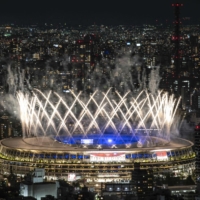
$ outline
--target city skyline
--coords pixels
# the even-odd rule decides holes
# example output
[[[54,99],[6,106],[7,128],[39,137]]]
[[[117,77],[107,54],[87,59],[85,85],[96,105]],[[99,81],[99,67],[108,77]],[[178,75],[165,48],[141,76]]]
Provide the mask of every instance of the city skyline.
[[[0,14],[0,199],[9,200],[20,200],[24,199],[45,200],[112,200],[115,194],[116,199],[130,199],[149,200],[162,198],[169,199],[191,199],[200,198],[200,155],[199,151],[200,137],[200,29],[199,0],[191,2],[185,0],[177,1],[170,0],[162,2],[157,0],[132,2],[125,1],[121,2],[63,1],[50,2],[38,1],[26,2],[22,0],[17,2],[13,1],[6,1],[1,4],[3,8]]]

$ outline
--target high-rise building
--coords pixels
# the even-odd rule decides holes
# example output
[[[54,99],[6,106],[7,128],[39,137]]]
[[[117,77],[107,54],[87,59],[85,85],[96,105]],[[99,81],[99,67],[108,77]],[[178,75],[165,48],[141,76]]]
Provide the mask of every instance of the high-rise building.
[[[191,106],[192,110],[194,110],[196,114],[196,118],[200,118],[200,90],[196,90],[198,89],[194,90],[194,91],[191,96]]]
[[[174,22],[174,32],[172,36],[172,41],[174,44],[174,50],[173,54],[175,70],[176,73],[179,74],[181,66],[179,65],[181,64],[180,60],[181,56],[180,45],[180,40],[182,39],[181,34],[180,27],[181,23],[180,18],[180,8],[184,5],[180,3],[176,3],[171,5],[174,7],[174,13],[175,17]]]
[[[92,34],[88,34],[90,35],[87,35],[82,39],[77,40],[75,44],[71,50],[70,61],[70,63],[68,67],[68,75],[67,82],[65,85],[66,90],[72,88],[79,91],[81,90],[85,90],[90,91],[91,89],[91,82],[90,84],[91,78],[91,74],[94,70],[96,57],[98,55],[99,51],[98,45],[99,41],[97,37]]]
[[[9,137],[13,136],[12,135],[12,124],[10,124],[9,120],[9,116],[5,114],[0,118],[0,137],[1,139]]]
[[[134,170],[132,172],[132,178],[133,190],[135,194],[138,198],[139,199],[144,199],[150,195],[153,191],[153,171],[151,169],[145,170],[147,169],[141,169],[139,163],[135,163],[134,166]]]
[[[191,51],[192,54],[197,54],[199,50],[199,46],[198,42],[199,40],[198,35],[191,35],[190,37]]]
[[[17,118],[11,116],[8,114],[5,113],[1,116],[0,121],[0,139],[2,139],[10,137],[17,137],[21,136],[22,132],[21,128],[21,124],[18,119],[15,119]]]

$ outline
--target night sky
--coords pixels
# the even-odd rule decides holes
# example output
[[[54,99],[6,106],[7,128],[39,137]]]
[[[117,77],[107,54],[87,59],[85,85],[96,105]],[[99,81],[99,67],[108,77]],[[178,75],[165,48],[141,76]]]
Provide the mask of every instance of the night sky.
[[[128,24],[151,23],[155,23],[156,19],[160,22],[165,23],[167,19],[170,24],[173,17],[173,10],[171,6],[172,3],[176,3],[178,1],[170,0],[120,0],[101,0],[97,1],[85,0],[58,0],[54,1],[40,0],[35,0],[31,1],[27,0],[5,0],[1,2],[0,23],[22,23],[27,24],[40,22],[38,23],[56,23],[79,24],[83,24],[87,25],[96,23],[97,24]],[[200,22],[200,0],[180,0],[179,2],[185,4],[181,11],[181,17],[191,17],[191,22]]]

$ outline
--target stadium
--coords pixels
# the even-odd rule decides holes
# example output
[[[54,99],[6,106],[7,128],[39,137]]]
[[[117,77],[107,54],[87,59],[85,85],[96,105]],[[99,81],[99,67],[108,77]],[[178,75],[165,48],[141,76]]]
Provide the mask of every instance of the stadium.
[[[134,168],[134,163],[140,163],[141,169],[152,169],[155,174],[159,175],[164,173],[173,172],[175,176],[181,174],[191,174],[194,168],[195,155],[192,148],[194,144],[187,140],[175,137],[171,134],[175,129],[176,124],[174,120],[178,105],[180,100],[176,100],[173,96],[160,92],[155,95],[150,94],[146,91],[142,91],[135,98],[128,92],[122,95],[116,92],[113,94],[110,89],[105,93],[97,91],[86,98],[81,93],[77,94],[70,92],[65,99],[52,91],[46,94],[37,90],[30,96],[18,92],[18,98],[21,120],[24,134],[23,138],[11,138],[5,139],[0,142],[0,158],[2,173],[10,173],[11,168],[14,174],[22,176],[36,168],[45,168],[47,179],[65,179],[69,181],[83,180],[89,184],[98,186],[98,183],[107,182],[127,182],[131,180],[131,172]]]

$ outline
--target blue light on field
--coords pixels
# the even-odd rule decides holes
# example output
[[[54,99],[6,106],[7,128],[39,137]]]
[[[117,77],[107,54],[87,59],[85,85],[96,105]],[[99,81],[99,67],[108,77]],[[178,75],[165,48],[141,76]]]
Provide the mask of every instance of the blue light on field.
[[[73,137],[61,136],[53,138],[55,139],[55,140],[64,144],[75,145],[98,145],[124,145],[129,146],[134,143],[137,143],[140,139],[140,137],[136,136],[134,136],[131,134],[117,135],[119,134],[112,134],[108,133],[110,134],[97,135],[99,134],[89,134],[86,136],[80,134],[78,135],[74,135]],[[89,141],[91,142],[88,142]]]

